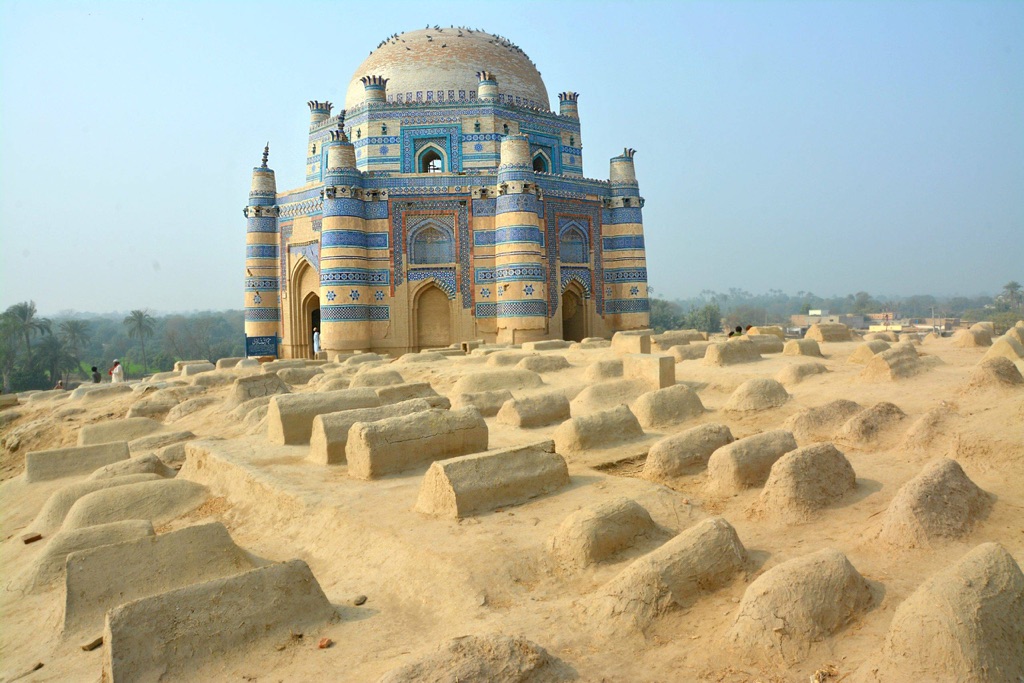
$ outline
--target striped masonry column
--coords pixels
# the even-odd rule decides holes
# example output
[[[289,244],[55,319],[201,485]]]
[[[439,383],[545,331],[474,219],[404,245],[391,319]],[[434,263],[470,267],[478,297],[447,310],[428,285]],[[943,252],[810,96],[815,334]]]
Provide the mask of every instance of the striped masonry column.
[[[280,342],[281,330],[278,210],[276,203],[276,183],[274,171],[267,166],[269,151],[268,145],[264,151],[262,165],[253,169],[248,205],[243,209],[246,220],[245,301],[245,335],[249,338],[262,339],[262,343],[253,343],[257,355],[276,355],[276,346]]]
[[[610,328],[614,330],[644,329],[648,327],[650,310],[647,287],[647,275],[642,217],[643,198],[640,197],[633,159],[636,150],[627,148],[622,155],[611,159],[610,168],[611,202],[610,219],[602,225],[604,255],[605,317]]]
[[[500,150],[501,160],[497,175],[498,189],[495,216],[495,278],[497,318],[497,342],[502,343],[517,343],[547,338],[547,295],[540,202],[537,196],[530,153],[529,138],[525,135],[509,135],[502,140]]]
[[[368,350],[371,344],[370,311],[372,292],[371,271],[367,266],[367,233],[361,174],[356,168],[354,147],[344,133],[344,111],[341,111],[337,130],[332,131],[327,145],[327,167],[324,173],[325,181],[321,232],[320,275],[321,349],[329,352]]]

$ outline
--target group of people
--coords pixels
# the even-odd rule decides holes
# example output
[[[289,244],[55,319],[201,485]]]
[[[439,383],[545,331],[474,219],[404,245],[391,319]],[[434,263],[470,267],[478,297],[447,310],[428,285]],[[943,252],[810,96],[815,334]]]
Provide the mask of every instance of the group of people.
[[[730,331],[728,335],[729,339],[735,336],[742,336],[746,333],[749,332],[752,327],[753,326],[748,324],[745,329],[739,325],[736,326],[735,329]]]
[[[111,383],[120,383],[125,382],[124,368],[120,363],[118,359],[114,359],[113,364],[108,370],[108,374],[110,378]],[[92,383],[97,384],[101,382],[102,378],[97,366],[91,366],[91,375]],[[59,379],[53,389],[65,389],[63,379]]]

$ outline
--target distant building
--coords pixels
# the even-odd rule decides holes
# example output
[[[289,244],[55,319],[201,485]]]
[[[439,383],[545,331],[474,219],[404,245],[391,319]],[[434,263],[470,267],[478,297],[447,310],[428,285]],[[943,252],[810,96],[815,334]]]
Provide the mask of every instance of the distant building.
[[[435,28],[394,35],[380,44],[356,70],[348,86],[344,110],[333,116],[331,102],[311,101],[305,185],[279,193],[266,157],[253,172],[247,216],[245,303],[247,353],[310,357],[313,327],[319,327],[321,348],[326,351],[370,350],[399,353],[472,339],[512,343],[552,338],[579,339],[649,326],[649,308],[641,198],[631,148],[611,159],[608,181],[583,177],[581,128],[575,91],[559,93],[559,112],[551,112],[547,89],[534,63],[508,39],[465,28]]]
[[[864,316],[848,314],[838,314],[832,315],[826,310],[820,311],[812,310],[806,315],[791,315],[791,325],[805,330],[814,324],[823,323],[841,323],[853,329],[864,329],[867,327]]]
[[[883,312],[869,313],[864,316],[869,322],[869,324],[879,324],[894,323],[900,320],[899,313],[895,311],[881,311]]]

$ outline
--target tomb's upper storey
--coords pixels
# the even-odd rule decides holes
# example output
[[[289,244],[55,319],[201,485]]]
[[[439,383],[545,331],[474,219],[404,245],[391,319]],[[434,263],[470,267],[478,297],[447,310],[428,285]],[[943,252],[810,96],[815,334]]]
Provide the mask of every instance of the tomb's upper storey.
[[[373,76],[387,78],[387,100],[395,102],[415,102],[428,103],[474,99],[480,83],[478,72],[487,71],[497,80],[503,101],[546,110],[550,109],[548,94],[538,69],[520,48],[507,39],[474,29],[462,27],[432,27],[390,36],[356,69],[347,89],[345,107],[351,111],[365,100],[366,95],[362,77]]]

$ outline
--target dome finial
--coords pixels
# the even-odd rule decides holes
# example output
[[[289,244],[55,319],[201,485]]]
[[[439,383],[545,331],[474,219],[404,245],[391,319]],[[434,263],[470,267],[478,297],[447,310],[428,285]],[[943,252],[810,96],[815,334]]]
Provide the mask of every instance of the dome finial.
[[[262,157],[262,168],[268,168],[269,148],[269,140],[264,149]]]

